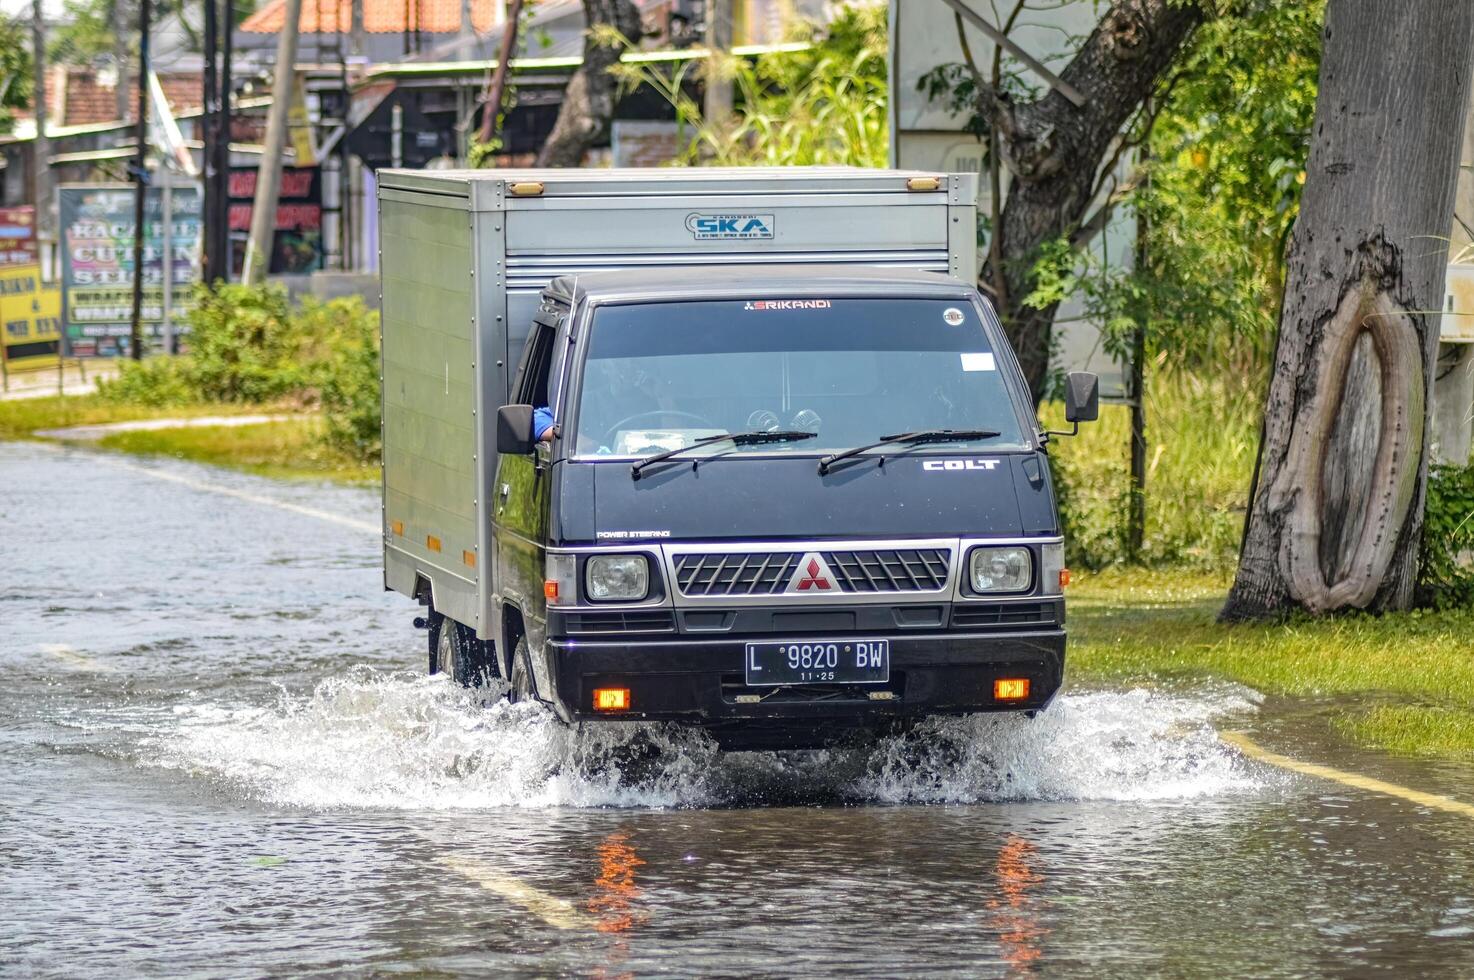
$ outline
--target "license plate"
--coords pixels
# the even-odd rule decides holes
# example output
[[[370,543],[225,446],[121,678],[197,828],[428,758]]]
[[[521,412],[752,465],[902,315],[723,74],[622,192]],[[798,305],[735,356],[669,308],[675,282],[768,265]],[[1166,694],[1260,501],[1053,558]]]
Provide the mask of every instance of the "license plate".
[[[844,683],[886,683],[889,679],[889,640],[835,640],[834,641],[816,640],[773,642],[751,642],[746,644],[745,678],[749,686]]]

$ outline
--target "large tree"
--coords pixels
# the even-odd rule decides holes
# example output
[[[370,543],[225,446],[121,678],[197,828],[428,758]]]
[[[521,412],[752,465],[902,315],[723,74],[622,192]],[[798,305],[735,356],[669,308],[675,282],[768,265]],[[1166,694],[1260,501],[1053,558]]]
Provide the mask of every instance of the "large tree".
[[[553,129],[538,155],[537,166],[556,167],[579,167],[585,153],[608,134],[618,96],[618,81],[610,69],[617,65],[625,49],[626,39],[638,39],[641,35],[640,13],[630,0],[583,0],[586,27],[582,63],[569,80]]]
[[[1474,3],[1408,2],[1404,0],[1329,0],[1318,98],[1304,193],[1292,238],[1260,453],[1236,581],[1221,616],[1229,621],[1277,616],[1291,610],[1399,609],[1412,603],[1427,470],[1431,402],[1449,230],[1474,53]]]
[[[1035,267],[1045,246],[1062,240],[1080,246],[1103,222],[1089,220],[1091,206],[1099,199],[1101,170],[1113,164],[1124,126],[1158,86],[1203,13],[1197,0],[1113,0],[1059,77],[1064,84],[1046,88],[1038,97],[1021,96],[995,58],[990,72],[974,60],[958,19],[965,63],[940,69],[933,83],[934,96],[950,82],[956,107],[971,106],[974,130],[990,139],[994,212],[982,284],[989,289],[1037,401],[1046,391],[1053,322],[1058,302],[1030,303],[1035,287]],[[1015,0],[999,28],[1006,34],[1029,12],[1028,0]],[[997,166],[1006,167],[1011,179],[1004,197]],[[1068,88],[1079,94],[1078,104],[1064,93]]]

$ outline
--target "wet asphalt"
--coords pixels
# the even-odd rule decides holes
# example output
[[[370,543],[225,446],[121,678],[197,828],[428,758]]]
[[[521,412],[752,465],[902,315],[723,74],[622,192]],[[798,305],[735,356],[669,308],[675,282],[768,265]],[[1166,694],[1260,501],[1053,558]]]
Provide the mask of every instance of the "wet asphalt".
[[[542,712],[426,677],[413,604],[382,590],[373,492],[268,481],[170,461],[143,461],[82,449],[0,442],[0,976],[532,975],[537,976],[1165,976],[1474,975],[1474,821],[1398,799],[1265,768],[1219,743],[1217,731],[1244,728],[1279,749],[1474,799],[1474,770],[1345,757],[1312,710],[1288,710],[1239,687],[1070,690],[1040,719],[982,718],[937,722],[908,739],[825,753],[720,755],[699,737],[665,730],[567,731]],[[622,772],[629,742],[657,747],[658,763]]]

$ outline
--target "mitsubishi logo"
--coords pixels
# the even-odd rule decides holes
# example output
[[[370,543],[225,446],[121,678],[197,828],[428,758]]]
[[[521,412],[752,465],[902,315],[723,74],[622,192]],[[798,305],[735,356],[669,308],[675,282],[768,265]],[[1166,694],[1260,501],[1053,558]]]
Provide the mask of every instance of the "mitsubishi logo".
[[[785,590],[788,593],[837,590],[832,573],[820,554],[811,552],[803,555]]]

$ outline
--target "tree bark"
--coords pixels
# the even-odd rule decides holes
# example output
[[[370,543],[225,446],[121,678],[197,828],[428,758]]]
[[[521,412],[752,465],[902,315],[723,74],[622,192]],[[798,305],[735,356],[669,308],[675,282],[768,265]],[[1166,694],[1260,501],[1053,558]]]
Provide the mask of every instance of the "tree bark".
[[[1115,0],[1060,78],[1086,96],[1080,107],[1053,89],[1035,101],[1016,104],[992,86],[979,86],[979,112],[992,124],[1004,164],[1013,178],[995,235],[1001,236],[998,259],[991,259],[983,281],[1004,283],[999,312],[1037,403],[1047,386],[1055,304],[1036,309],[1025,304],[1034,287],[1033,268],[1042,245],[1077,231],[1096,193],[1097,176],[1124,124],[1153,90],[1202,16],[1197,4],[1166,0]],[[990,267],[1000,261],[1002,270]]]
[[[588,149],[607,136],[615,107],[618,86],[608,70],[620,60],[625,45],[606,30],[611,26],[621,39],[637,41],[642,32],[639,11],[630,0],[583,0],[586,26],[582,64],[569,80],[554,127],[537,158],[537,165],[544,167],[578,167]]]
[[[1226,621],[1271,618],[1297,609],[1317,614],[1347,609],[1400,610],[1412,603],[1427,470],[1431,400],[1450,223],[1474,50],[1474,3],[1407,3],[1403,0],[1329,0],[1320,83],[1304,194],[1288,252],[1287,276],[1257,472],[1235,584],[1220,617]]]

